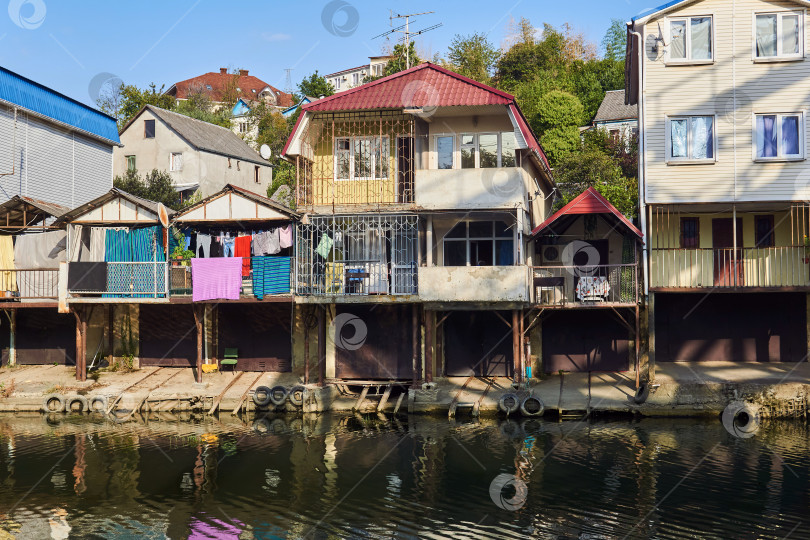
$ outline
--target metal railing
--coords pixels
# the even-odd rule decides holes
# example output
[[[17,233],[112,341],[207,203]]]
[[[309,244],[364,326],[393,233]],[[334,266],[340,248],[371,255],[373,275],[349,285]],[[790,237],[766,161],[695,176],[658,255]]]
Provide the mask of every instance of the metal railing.
[[[150,298],[164,297],[167,293],[168,266],[166,262],[157,261],[149,262],[108,262],[102,263],[106,268],[106,283],[96,283],[94,287],[87,287],[69,288],[68,293],[72,296],[94,296],[99,295],[105,298]]]
[[[638,301],[638,265],[634,263],[625,264],[580,266],[532,266],[532,293],[533,303],[545,306],[565,306],[574,307],[580,305],[613,304],[635,305]]]
[[[250,275],[242,277],[240,296],[254,296],[261,297],[269,295],[290,295],[292,286],[291,257],[285,257],[263,256],[250,258]],[[193,294],[193,281],[191,263],[191,259],[171,259],[169,270],[169,292],[171,296],[188,296]]]
[[[777,246],[779,247],[747,248],[699,248],[694,249],[678,248],[654,248],[650,250],[650,286],[656,288],[769,287],[810,287],[810,249],[803,246]]]
[[[56,300],[58,296],[58,269],[14,269],[10,270],[0,270],[0,301],[41,299],[46,300]]]

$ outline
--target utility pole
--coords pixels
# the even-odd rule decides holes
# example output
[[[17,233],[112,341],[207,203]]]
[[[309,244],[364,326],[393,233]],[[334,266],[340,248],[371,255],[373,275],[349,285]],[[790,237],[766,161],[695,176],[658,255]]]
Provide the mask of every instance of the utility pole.
[[[404,44],[406,55],[406,69],[410,68],[410,59],[409,55],[410,45],[410,39],[411,35],[418,35],[431,30],[441,27],[443,23],[439,23],[424,29],[411,33],[409,30],[410,17],[415,17],[419,15],[423,15],[435,13],[434,11],[409,14],[391,14],[389,18],[391,27],[393,24],[393,19],[404,19],[405,23],[391,30],[373,37],[372,40],[392,33],[400,33],[404,34]]]

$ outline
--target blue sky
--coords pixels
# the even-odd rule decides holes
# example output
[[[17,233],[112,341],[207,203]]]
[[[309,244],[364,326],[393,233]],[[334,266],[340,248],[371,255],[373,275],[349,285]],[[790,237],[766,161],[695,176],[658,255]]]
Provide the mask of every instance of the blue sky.
[[[485,31],[494,44],[501,45],[510,18],[528,17],[537,27],[545,22],[558,26],[567,21],[598,45],[612,18],[628,19],[652,5],[638,0],[599,1],[519,0],[492,1],[354,0],[312,0],[305,2],[266,0],[257,2],[202,0],[142,0],[126,2],[111,0],[0,0],[0,22],[0,65],[90,105],[100,84],[113,76],[140,87],[152,82],[166,85],[223,67],[249,69],[250,73],[279,88],[285,87],[285,68],[292,68],[293,84],[317,69],[323,74],[362,64],[369,55],[379,54],[383,40],[370,38],[389,29],[389,8],[396,13],[437,12],[416,18],[412,24],[413,31],[441,22],[444,26],[416,38],[420,49],[444,54],[454,35]]]

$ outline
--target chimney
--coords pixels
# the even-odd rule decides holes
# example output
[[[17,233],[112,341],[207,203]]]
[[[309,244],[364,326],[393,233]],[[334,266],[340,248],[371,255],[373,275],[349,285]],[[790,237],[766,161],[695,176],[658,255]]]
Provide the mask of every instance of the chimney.
[[[248,74],[248,70],[242,69],[239,70],[239,75],[242,76],[247,76]]]
[[[227,74],[227,68],[220,68],[220,74]]]

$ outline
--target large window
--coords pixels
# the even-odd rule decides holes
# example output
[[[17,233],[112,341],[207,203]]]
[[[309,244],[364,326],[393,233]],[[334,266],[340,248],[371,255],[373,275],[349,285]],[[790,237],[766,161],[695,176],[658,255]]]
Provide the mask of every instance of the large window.
[[[680,219],[680,247],[686,249],[695,249],[699,248],[699,220],[695,217],[686,217]]]
[[[472,168],[483,168],[514,167],[516,163],[516,150],[517,146],[514,132],[504,132],[502,133],[490,133],[460,134],[459,141],[460,169]],[[437,142],[438,168],[452,168],[452,159],[446,157],[452,152],[452,136],[437,136]],[[444,147],[439,146],[441,142],[446,143]]]
[[[711,61],[713,57],[712,34],[712,18],[708,16],[698,17],[678,18],[669,20],[670,45],[669,50],[669,62],[700,62]]]
[[[755,159],[762,160],[799,159],[803,158],[803,116],[799,113],[791,113],[789,114],[761,114],[755,115]]]
[[[760,248],[771,247],[775,246],[774,235],[774,215],[757,215],[755,218],[755,237],[756,247]]]
[[[672,117],[668,119],[667,144],[667,160],[672,161],[713,161],[715,157],[714,117],[710,116],[690,116],[688,117]]]
[[[514,264],[514,250],[513,229],[503,221],[470,221],[457,223],[443,238],[443,248],[444,266],[510,266]]]
[[[779,12],[775,13],[761,13],[755,14],[754,27],[755,34],[754,51],[755,58],[760,59],[798,58],[802,56],[803,44],[803,31],[802,14],[795,12]]]
[[[340,180],[358,180],[387,179],[389,172],[389,145],[387,136],[381,137],[347,137],[335,139],[335,179]]]
[[[453,159],[454,153],[454,138],[452,135],[436,136],[437,169],[452,169],[454,161]]]

